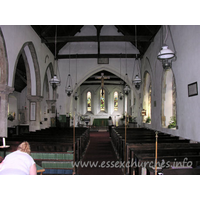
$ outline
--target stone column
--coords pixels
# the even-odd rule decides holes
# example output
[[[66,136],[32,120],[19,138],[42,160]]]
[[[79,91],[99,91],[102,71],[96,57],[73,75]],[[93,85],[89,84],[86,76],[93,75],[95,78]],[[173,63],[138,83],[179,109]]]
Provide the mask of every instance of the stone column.
[[[14,88],[12,88],[6,85],[0,84],[0,137],[7,137],[7,123],[8,107],[8,98],[9,94],[13,92],[14,90]]]
[[[47,119],[48,123],[47,122],[49,128],[50,126],[51,128],[51,118],[54,117],[55,119],[56,111],[56,105],[55,107],[56,100],[46,100],[47,104],[47,116],[46,114],[48,121]],[[52,110],[52,108],[53,106],[54,108],[53,109],[55,110]]]
[[[40,126],[40,102],[41,102],[43,97],[41,96],[35,96],[27,95],[27,99],[29,100],[29,108],[28,106],[29,112],[29,131],[34,132],[41,129]]]

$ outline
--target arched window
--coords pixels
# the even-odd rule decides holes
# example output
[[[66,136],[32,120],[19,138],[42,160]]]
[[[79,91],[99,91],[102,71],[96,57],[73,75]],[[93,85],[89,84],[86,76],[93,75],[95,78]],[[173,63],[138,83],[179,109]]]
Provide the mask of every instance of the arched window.
[[[168,69],[164,71],[162,87],[162,126],[166,128],[176,128],[176,89],[175,81],[173,73],[171,69]]]
[[[118,92],[114,92],[114,110],[116,110],[117,112],[118,108]]]
[[[143,99],[143,108],[146,112],[146,116],[145,114],[143,121],[144,120],[145,123],[151,123],[151,79],[150,75],[146,70],[144,77],[144,81],[143,96],[144,96]]]
[[[87,111],[91,111],[91,92],[87,92]]]
[[[101,111],[105,111],[105,90],[102,90],[101,88],[100,93],[100,109]]]

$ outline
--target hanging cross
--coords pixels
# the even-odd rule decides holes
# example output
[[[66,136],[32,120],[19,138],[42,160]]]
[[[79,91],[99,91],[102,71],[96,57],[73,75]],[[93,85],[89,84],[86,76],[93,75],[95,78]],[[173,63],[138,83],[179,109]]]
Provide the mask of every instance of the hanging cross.
[[[110,79],[110,77],[108,76],[104,76],[104,73],[101,73],[101,76],[95,77],[95,79],[101,79],[101,83],[102,93],[102,97],[103,95],[104,81],[104,79]]]

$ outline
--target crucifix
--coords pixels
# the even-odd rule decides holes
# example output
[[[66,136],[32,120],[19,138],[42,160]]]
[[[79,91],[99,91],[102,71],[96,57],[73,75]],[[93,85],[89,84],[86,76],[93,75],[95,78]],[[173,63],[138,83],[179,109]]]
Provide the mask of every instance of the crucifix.
[[[105,79],[110,79],[110,77],[108,76],[104,76],[104,73],[101,73],[101,76],[98,76],[94,78],[97,79],[101,79],[101,83],[102,95],[103,96],[104,80]]]

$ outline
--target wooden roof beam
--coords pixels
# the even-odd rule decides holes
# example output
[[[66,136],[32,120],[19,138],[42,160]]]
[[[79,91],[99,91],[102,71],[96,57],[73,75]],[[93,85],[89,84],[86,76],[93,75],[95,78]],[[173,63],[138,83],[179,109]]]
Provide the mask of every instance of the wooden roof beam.
[[[95,54],[69,54],[71,55],[67,54],[62,54],[64,55],[58,55],[57,58],[60,59],[77,59],[75,58],[79,59],[84,58],[82,59],[89,58],[121,58],[119,57],[124,58],[135,58],[137,57],[135,56],[139,54],[100,54],[101,55]]]
[[[66,42],[98,42],[98,37],[96,36],[58,36],[57,38],[57,42],[59,43]],[[121,41],[125,41],[134,42],[135,40],[135,36],[100,36],[99,39],[100,42],[104,42]],[[151,36],[137,36],[137,40],[143,42],[149,42],[149,41],[151,38]],[[44,37],[46,38],[40,40],[42,40],[42,43],[55,43],[55,38],[53,37]]]

